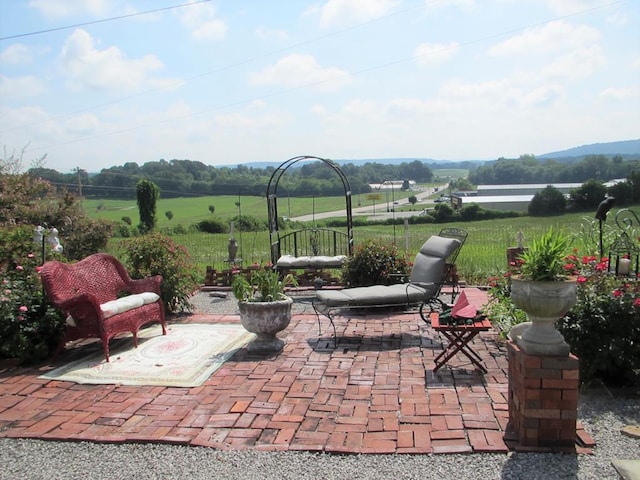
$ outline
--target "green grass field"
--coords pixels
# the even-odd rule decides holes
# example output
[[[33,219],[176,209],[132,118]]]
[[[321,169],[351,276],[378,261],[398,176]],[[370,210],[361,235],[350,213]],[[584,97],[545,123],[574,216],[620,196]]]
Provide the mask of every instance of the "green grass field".
[[[574,237],[574,245],[583,254],[596,254],[598,250],[597,223],[592,212],[584,212],[544,218],[521,217],[512,219],[436,224],[410,225],[405,232],[403,225],[373,225],[353,228],[356,246],[369,239],[388,244],[396,244],[400,251],[412,259],[424,241],[444,227],[458,227],[469,231],[468,240],[459,257],[458,264],[462,278],[471,283],[479,282],[506,269],[506,249],[517,245],[518,232],[522,232],[525,244],[551,226]],[[162,231],[181,223],[186,228],[201,220],[214,218],[227,223],[239,213],[267,221],[266,199],[262,197],[241,195],[188,198],[160,199],[157,207],[158,229]],[[218,270],[229,268],[225,260],[228,256],[227,252],[228,234],[209,234],[197,232],[191,232],[186,234],[173,236],[174,241],[187,247],[192,258],[203,272],[210,266]],[[279,198],[278,214],[291,217],[344,209],[344,197],[300,198],[285,198]],[[90,217],[107,219],[118,222],[125,216],[130,216],[133,226],[139,223],[138,209],[135,201],[104,200],[83,200],[83,207]],[[240,255],[245,265],[269,262],[269,232],[244,232],[236,230],[235,235],[240,244]],[[604,226],[605,246],[608,242],[613,230],[613,217],[618,209],[614,208]],[[109,250],[117,254],[117,245],[122,239],[114,238],[109,245]],[[353,206],[366,205],[367,199],[353,198]],[[383,191],[378,203],[383,210],[387,199]],[[174,215],[171,221],[165,215],[165,211],[172,211]],[[216,209],[212,215],[208,208],[212,204]],[[413,208],[420,211],[423,201]],[[411,192],[403,192],[405,197]]]

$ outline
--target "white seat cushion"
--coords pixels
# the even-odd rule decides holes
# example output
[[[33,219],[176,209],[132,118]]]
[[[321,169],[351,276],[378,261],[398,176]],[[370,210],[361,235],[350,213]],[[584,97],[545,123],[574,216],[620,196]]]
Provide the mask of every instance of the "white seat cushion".
[[[347,258],[345,255],[331,256],[305,256],[297,257],[290,255],[284,255],[279,258],[276,264],[277,267],[284,268],[302,268],[306,267],[319,268],[341,268]]]
[[[111,317],[117,314],[122,313],[137,307],[157,301],[160,297],[156,294],[152,292],[145,292],[143,293],[130,295],[113,300],[100,305],[102,311],[105,318]]]

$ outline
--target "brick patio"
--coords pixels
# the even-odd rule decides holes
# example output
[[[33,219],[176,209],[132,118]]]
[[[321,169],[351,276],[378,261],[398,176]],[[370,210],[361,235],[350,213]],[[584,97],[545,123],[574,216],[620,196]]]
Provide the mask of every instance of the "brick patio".
[[[269,358],[252,356],[242,349],[198,388],[85,385],[36,378],[41,374],[69,360],[80,347],[68,349],[54,364],[32,369],[17,368],[0,371],[0,437],[11,437],[108,442],[161,442],[228,449],[299,450],[351,453],[425,453],[508,452],[503,436],[508,419],[507,350],[495,331],[481,333],[472,343],[488,370],[487,375],[473,369],[466,357],[457,354],[448,365],[433,374],[433,359],[442,349],[443,339],[419,318],[418,313],[400,313],[336,319],[339,344],[334,348],[331,328],[325,319],[320,335],[315,314],[295,314],[290,325],[280,336],[287,341],[283,353]],[[170,322],[239,323],[239,316],[194,314],[175,317]]]

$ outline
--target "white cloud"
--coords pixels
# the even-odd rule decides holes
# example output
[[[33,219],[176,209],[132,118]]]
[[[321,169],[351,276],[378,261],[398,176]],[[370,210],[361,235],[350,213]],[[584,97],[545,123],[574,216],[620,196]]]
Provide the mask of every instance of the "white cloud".
[[[336,90],[352,82],[352,78],[348,72],[334,67],[321,67],[312,55],[293,54],[282,58],[273,65],[264,69],[258,73],[251,75],[250,80],[253,85],[270,84],[281,85],[290,88],[296,88],[308,86],[323,91]]]
[[[99,120],[96,116],[92,114],[85,113],[83,114],[75,115],[64,122],[65,131],[68,134],[75,137],[79,136],[82,137],[93,135],[100,131],[101,122]]]
[[[104,15],[108,10],[109,0],[29,0],[29,6],[38,10],[44,17],[58,18],[62,18],[82,14],[88,14],[97,16]]]
[[[599,97],[608,100],[614,100],[618,101],[633,100],[640,98],[640,86],[636,86],[629,87],[623,87],[617,88],[611,87],[604,90],[600,92]]]
[[[226,23],[222,20],[217,18],[215,9],[211,4],[205,3],[191,5],[186,8],[180,9],[179,16],[182,25],[190,31],[193,38],[199,40],[218,40],[222,39],[226,36],[227,28]]]
[[[475,0],[425,0],[425,6],[427,11],[441,10],[443,9],[452,8],[464,11],[468,10],[474,7],[476,3]]]
[[[9,46],[0,53],[0,63],[7,65],[18,65],[31,63],[33,57],[33,53],[32,49],[23,44],[17,43]]]
[[[562,20],[551,22],[539,27],[528,28],[520,34],[512,37],[492,47],[489,51],[489,56],[516,56],[555,52],[562,50],[584,47],[597,43],[600,39],[601,35],[595,28],[582,25],[574,26]]]
[[[258,27],[255,32],[257,37],[261,39],[274,39],[282,41],[288,39],[288,32],[283,29],[268,29],[264,27]]]
[[[551,9],[556,15],[569,15],[592,9],[599,6],[602,6],[603,2],[599,0],[547,0],[546,3],[549,9]]]
[[[541,70],[541,77],[545,79],[565,80],[574,80],[586,78],[590,76],[600,68],[606,64],[606,59],[600,46],[594,46],[589,48],[579,49],[560,56]]]
[[[554,103],[564,95],[564,88],[559,85],[550,84],[539,87],[523,94],[519,100],[519,104],[524,108],[537,107],[546,107]]]
[[[153,55],[147,55],[139,59],[127,59],[125,54],[118,48],[114,46],[101,50],[96,47],[94,39],[85,31],[77,28],[67,39],[62,49],[60,57],[60,64],[64,72],[69,75],[73,83],[99,90],[124,90],[131,91],[144,85],[149,81],[148,73],[161,69],[164,65]]]
[[[428,65],[440,64],[446,62],[458,53],[460,47],[457,42],[452,42],[448,44],[438,44],[424,43],[417,46],[414,52],[414,55],[419,65],[425,66]]]
[[[33,76],[27,76],[12,78],[0,75],[0,97],[10,99],[24,98],[33,97],[39,95],[46,91],[45,83]]]
[[[320,14],[320,24],[322,27],[345,26],[366,22],[383,16],[390,12],[399,2],[395,0],[329,0],[321,7]]]

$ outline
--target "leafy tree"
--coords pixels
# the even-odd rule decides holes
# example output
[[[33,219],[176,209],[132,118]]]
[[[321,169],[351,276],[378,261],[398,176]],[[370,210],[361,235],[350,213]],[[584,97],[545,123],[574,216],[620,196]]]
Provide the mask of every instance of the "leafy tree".
[[[210,205],[209,204],[208,209],[212,215],[215,211],[215,207],[214,205]]]
[[[407,198],[407,200],[413,205],[415,205],[416,204],[418,200],[416,196],[414,195],[412,195]]]
[[[453,208],[449,205],[445,203],[438,203],[434,208],[434,217],[437,222],[441,223],[449,221],[454,217],[454,212]]]
[[[567,202],[562,192],[556,188],[550,185],[548,185],[545,189],[535,194],[528,207],[528,214],[531,216],[540,216],[561,214],[565,211]]]
[[[140,219],[140,224],[139,228],[142,233],[146,233],[153,230],[157,221],[156,214],[157,201],[160,193],[159,188],[152,182],[148,180],[140,180],[137,185],[136,188]]]
[[[165,214],[166,218],[170,221],[171,221],[174,215],[172,211],[166,211]]]
[[[128,216],[123,216],[121,219],[123,222],[130,226],[132,225],[132,219]]]
[[[596,180],[589,180],[577,188],[570,191],[570,200],[572,207],[578,210],[594,210],[603,199],[607,192],[607,188],[600,182]]]

